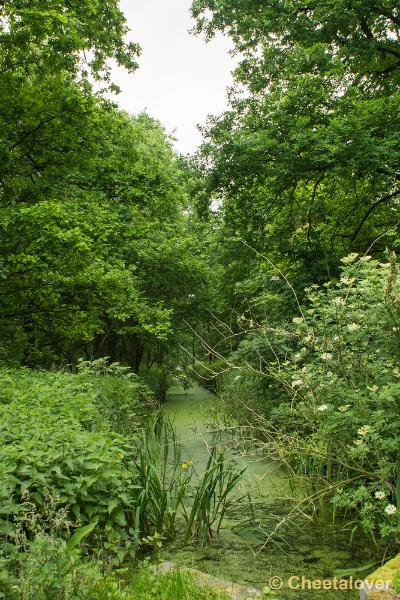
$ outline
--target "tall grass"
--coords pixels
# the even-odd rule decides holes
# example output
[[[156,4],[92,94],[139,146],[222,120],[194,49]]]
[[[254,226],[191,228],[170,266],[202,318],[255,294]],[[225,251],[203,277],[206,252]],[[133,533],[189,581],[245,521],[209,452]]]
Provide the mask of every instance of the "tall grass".
[[[105,569],[100,561],[83,559],[77,550],[69,550],[67,544],[62,539],[40,534],[33,541],[29,542],[24,552],[19,553],[13,563],[13,568],[7,571],[0,561],[0,598],[4,600],[227,600],[230,596],[199,585],[188,572],[176,570],[166,573],[155,572],[145,563],[133,573],[127,574],[126,569]]]
[[[183,505],[189,483],[192,475],[190,471],[184,471],[181,467],[181,447],[176,437],[175,430],[167,417],[161,411],[149,420],[137,445],[137,458],[134,465],[137,473],[137,483],[140,489],[137,500],[135,515],[135,530],[142,535],[142,539],[157,533],[171,540],[175,534],[176,519],[179,507]]]
[[[219,450],[215,443],[211,448],[205,472],[196,486],[193,502],[189,511],[184,505],[184,516],[186,523],[184,535],[184,542],[198,540],[201,545],[211,539],[213,526],[219,532],[224,515],[234,499],[232,493],[239,481],[245,469],[240,470],[233,461],[227,462],[223,451]]]

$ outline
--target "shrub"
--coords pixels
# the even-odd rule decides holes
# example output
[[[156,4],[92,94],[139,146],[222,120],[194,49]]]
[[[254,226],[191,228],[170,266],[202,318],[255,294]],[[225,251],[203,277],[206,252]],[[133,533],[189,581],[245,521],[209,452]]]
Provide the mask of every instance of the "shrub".
[[[55,492],[58,505],[69,508],[72,529],[94,521],[98,523],[97,531],[107,549],[114,550],[121,560],[128,552],[133,553],[139,540],[135,539],[133,517],[137,492],[136,475],[132,466],[132,445],[125,436],[116,433],[111,429],[106,417],[112,402],[110,392],[111,380],[106,380],[105,386],[99,384],[98,378],[83,374],[33,372],[26,369],[0,369],[0,412],[2,425],[0,432],[0,533],[12,542],[19,524],[34,533],[34,525],[28,520],[32,502],[39,515],[45,511],[47,489]],[[122,394],[121,385],[131,394],[133,390],[130,380],[118,383],[117,396]]]
[[[82,381],[90,384],[95,394],[95,403],[98,410],[110,428],[121,433],[129,434],[135,431],[144,414],[154,408],[154,392],[145,382],[128,367],[123,366],[118,363],[109,363],[107,357],[91,361],[79,360],[78,365],[78,372],[81,376]]]
[[[167,374],[166,369],[162,366],[158,365],[154,365],[149,368],[141,367],[140,372],[140,377],[153,392],[156,399],[159,403],[164,403],[166,400],[166,395],[168,387]]]
[[[215,360],[210,362],[196,362],[196,364],[193,368],[193,372],[194,376],[200,384],[208,389],[213,393],[217,393],[222,382],[223,375],[227,367],[225,360]]]
[[[115,571],[105,572],[102,564],[97,561],[82,560],[77,551],[70,552],[64,540],[40,534],[30,543],[25,552],[19,555],[12,575],[0,567],[0,598],[7,600],[227,600],[228,596],[213,591],[207,588],[200,588],[192,579],[189,573],[177,571],[162,574],[154,572],[145,564],[131,577],[131,581],[124,581]]]
[[[265,399],[270,408],[268,419],[259,419],[256,427],[264,432],[268,450],[296,467],[298,474],[307,477],[315,499],[329,496],[336,508],[353,513],[353,532],[360,524],[373,536],[377,531],[386,538],[398,540],[400,528],[400,391],[400,301],[397,263],[393,254],[387,264],[354,254],[343,259],[343,270],[339,281],[307,289],[307,304],[291,324],[273,332],[266,325],[259,328],[274,349],[276,358],[263,366],[257,373],[280,384],[281,401],[277,406]]]

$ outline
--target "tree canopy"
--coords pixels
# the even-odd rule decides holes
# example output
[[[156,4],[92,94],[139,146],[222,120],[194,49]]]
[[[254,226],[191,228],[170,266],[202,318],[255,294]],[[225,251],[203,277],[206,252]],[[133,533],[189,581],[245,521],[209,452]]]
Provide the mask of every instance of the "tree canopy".
[[[10,2],[1,7],[0,104],[0,201],[2,304],[0,329],[4,356],[31,366],[73,361],[83,353],[88,357],[109,355],[112,360],[124,359],[137,371],[143,357],[144,345],[163,344],[188,315],[188,308],[202,310],[197,292],[205,283],[204,267],[189,233],[184,213],[187,194],[181,167],[160,124],[144,113],[133,118],[92,90],[89,76],[109,82],[108,60],[113,59],[130,70],[135,70],[138,45],[125,43],[126,23],[116,1],[102,2]]]
[[[287,256],[286,266],[298,262],[315,275],[328,262],[331,268],[340,255],[352,249],[365,250],[379,237],[399,223],[398,199],[400,195],[399,144],[400,19],[397,2],[329,1],[304,2],[300,1],[250,2],[243,0],[195,0],[192,9],[199,31],[210,37],[219,29],[232,37],[240,62],[235,73],[235,86],[231,93],[230,109],[220,116],[210,118],[200,159],[208,175],[210,193],[224,198],[225,224],[252,245],[282,258]],[[377,248],[384,248],[384,238]]]

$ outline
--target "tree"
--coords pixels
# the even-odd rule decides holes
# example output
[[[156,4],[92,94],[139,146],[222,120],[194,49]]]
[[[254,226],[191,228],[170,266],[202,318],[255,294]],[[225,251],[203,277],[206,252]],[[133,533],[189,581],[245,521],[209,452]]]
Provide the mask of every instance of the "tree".
[[[327,262],[332,270],[340,255],[350,249],[365,250],[380,236],[399,223],[398,199],[400,195],[399,144],[400,18],[396,2],[333,1],[321,2],[280,1],[268,3],[239,0],[196,0],[192,6],[198,29],[210,37],[217,29],[229,33],[242,59],[236,71],[236,89],[231,95],[231,109],[220,117],[210,119],[201,157],[208,173],[210,193],[223,194],[225,221],[248,242],[276,257],[284,257],[284,266],[300,262],[302,269],[316,276]]]
[[[125,21],[115,1],[100,2],[11,2],[1,8],[0,97],[0,206],[0,275],[4,284],[0,296],[0,334],[3,358],[33,366],[64,362],[72,363],[84,353],[88,357],[109,356],[111,360],[124,360],[138,371],[146,347],[164,343],[184,318],[189,291],[194,294],[204,278],[193,242],[187,234],[184,213],[186,193],[179,163],[160,124],[144,114],[134,118],[122,112],[112,103],[93,93],[88,75],[109,82],[107,59],[115,59],[130,70],[134,69],[138,47],[124,42]],[[163,254],[163,270],[156,264],[161,250]]]
[[[2,72],[35,71],[45,76],[50,72],[65,71],[85,77],[90,73],[97,78],[110,81],[108,59],[114,59],[121,65],[132,71],[137,68],[136,58],[140,50],[137,44],[124,41],[128,30],[125,18],[118,4],[118,0],[39,0],[35,2],[28,0],[8,0],[0,5],[1,40],[2,54]]]

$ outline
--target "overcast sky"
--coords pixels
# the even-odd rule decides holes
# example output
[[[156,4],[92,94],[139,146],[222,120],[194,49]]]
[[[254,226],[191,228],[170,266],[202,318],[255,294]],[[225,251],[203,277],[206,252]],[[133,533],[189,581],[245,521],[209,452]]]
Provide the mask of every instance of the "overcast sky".
[[[207,44],[202,37],[190,35],[187,31],[194,25],[189,13],[191,0],[121,0],[120,5],[126,16],[131,32],[129,37],[142,45],[142,54],[139,59],[140,69],[135,73],[130,75],[120,68],[113,68],[113,80],[122,88],[122,92],[116,99],[122,108],[134,114],[146,109],[148,114],[160,120],[169,134],[173,132],[178,141],[174,144],[178,151],[185,154],[193,151],[201,141],[201,135],[196,128],[196,124],[204,124],[208,114],[220,114],[226,107],[226,89],[231,82],[230,73],[234,64],[228,53],[229,41],[221,36]]]

